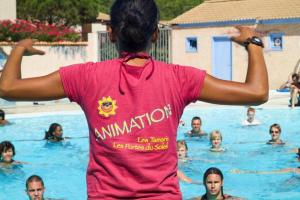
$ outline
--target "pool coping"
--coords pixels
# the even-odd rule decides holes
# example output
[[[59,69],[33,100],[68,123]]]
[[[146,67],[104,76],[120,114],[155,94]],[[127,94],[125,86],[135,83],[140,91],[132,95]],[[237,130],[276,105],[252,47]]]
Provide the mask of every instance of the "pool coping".
[[[8,106],[0,108],[6,112],[8,117],[22,117],[27,116],[25,117],[36,116],[41,116],[47,114],[47,115],[74,114],[79,114],[83,113],[82,109],[75,103],[63,102],[59,102],[54,104],[39,104],[35,105],[31,104],[26,105]],[[269,99],[266,103],[253,107],[257,108],[270,109],[288,109],[293,110],[289,107],[288,107],[290,95],[286,92],[277,92],[272,89],[269,93]],[[188,110],[198,108],[205,109],[209,109],[213,108],[216,109],[231,108],[248,107],[244,105],[239,106],[233,105],[235,106],[229,105],[218,105],[199,101],[195,103],[192,103],[185,108]],[[296,110],[300,109],[299,107],[293,108]]]

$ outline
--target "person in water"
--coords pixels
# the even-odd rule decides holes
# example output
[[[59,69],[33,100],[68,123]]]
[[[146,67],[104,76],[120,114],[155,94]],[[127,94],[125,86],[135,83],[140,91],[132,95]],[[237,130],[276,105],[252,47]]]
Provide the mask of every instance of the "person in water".
[[[255,118],[255,114],[256,112],[254,108],[250,107],[247,110],[247,119],[242,122],[242,123],[244,126],[259,125],[260,123],[260,121]]]
[[[63,67],[48,75],[29,79],[22,78],[21,70],[22,56],[43,55],[43,51],[34,48],[34,41],[30,39],[19,41],[14,47],[9,55],[0,79],[0,98],[17,101],[28,100],[42,101],[47,100],[53,100],[67,97],[73,102],[77,102],[84,111],[89,129],[89,163],[87,169],[87,196],[88,200],[109,199],[169,199],[178,200],[182,199],[177,175],[178,161],[176,150],[176,137],[179,121],[185,107],[189,104],[198,100],[211,103],[233,105],[257,105],[267,101],[269,89],[267,71],[263,54],[263,45],[258,33],[252,27],[236,26],[236,34],[231,40],[246,48],[248,55],[248,68],[245,82],[228,81],[215,78],[200,69],[157,61],[148,54],[151,44],[156,42],[158,35],[159,12],[154,0],[115,0],[110,11],[110,23],[108,27],[109,38],[116,46],[119,53],[119,58],[96,63],[90,62]]]
[[[14,145],[9,141],[2,141],[0,144],[0,166],[5,166],[13,164],[21,164],[21,162],[17,161],[16,162],[13,158],[15,155],[16,154]]]
[[[222,148],[222,135],[220,131],[216,130],[212,132],[211,132],[210,136],[210,140],[211,146],[210,151],[215,152],[221,152],[225,151],[225,148]]]
[[[271,136],[271,140],[268,141],[267,144],[278,145],[284,145],[285,143],[280,139],[281,133],[281,129],[280,125],[275,123],[270,126],[269,133]]]
[[[3,126],[9,124],[9,120],[8,122],[5,118],[5,113],[1,108],[0,111],[0,126]]]
[[[210,167],[212,168],[207,169],[203,177],[203,183],[205,187],[206,192],[202,196],[194,198],[192,199],[195,200],[241,200],[241,198],[232,196],[227,194],[224,194],[223,189],[224,181],[224,177],[220,169],[214,167]]]
[[[45,132],[45,135],[44,139],[52,142],[56,142],[64,140],[63,134],[63,130],[61,125],[57,123],[52,123],[49,127],[48,131]]]
[[[47,200],[44,198],[45,186],[44,188],[44,183],[41,177],[37,175],[31,175],[26,181],[26,188],[25,192],[26,192],[30,200]]]
[[[193,137],[197,137],[206,136],[207,134],[201,129],[202,125],[202,121],[200,117],[196,116],[192,118],[191,122],[192,130],[188,132],[187,133],[188,136]]]

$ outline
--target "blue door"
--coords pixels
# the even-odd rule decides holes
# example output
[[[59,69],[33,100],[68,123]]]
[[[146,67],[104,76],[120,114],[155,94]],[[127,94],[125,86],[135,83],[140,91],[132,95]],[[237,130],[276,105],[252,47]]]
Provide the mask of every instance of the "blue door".
[[[225,80],[232,80],[232,47],[231,40],[227,37],[213,37],[213,63],[212,72],[214,77]]]

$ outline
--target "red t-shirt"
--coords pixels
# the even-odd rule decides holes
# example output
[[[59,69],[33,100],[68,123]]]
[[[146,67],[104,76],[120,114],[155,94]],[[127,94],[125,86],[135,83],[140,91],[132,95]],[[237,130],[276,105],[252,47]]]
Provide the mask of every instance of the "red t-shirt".
[[[70,100],[78,103],[82,108],[86,116],[89,128],[90,138],[90,155],[87,173],[88,200],[113,199],[145,199],[158,200],[167,199],[178,200],[182,198],[177,177],[176,137],[179,120],[186,105],[198,99],[204,81],[205,71],[190,67],[185,67],[149,60],[144,67],[135,67],[124,64],[122,58],[103,62],[79,64],[61,68],[60,74],[65,93]]]

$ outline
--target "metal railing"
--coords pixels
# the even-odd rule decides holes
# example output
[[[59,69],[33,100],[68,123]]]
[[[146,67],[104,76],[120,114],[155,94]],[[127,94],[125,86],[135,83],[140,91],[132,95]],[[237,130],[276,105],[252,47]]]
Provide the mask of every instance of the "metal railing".
[[[150,51],[150,55],[154,57],[154,59],[161,61],[168,62],[166,63],[171,63],[171,29],[167,27],[165,27],[159,29],[159,34],[157,42],[153,44]],[[98,45],[99,43],[98,61],[103,61],[112,59],[118,57],[118,53],[114,44],[110,42],[109,37],[107,32],[98,32]]]

